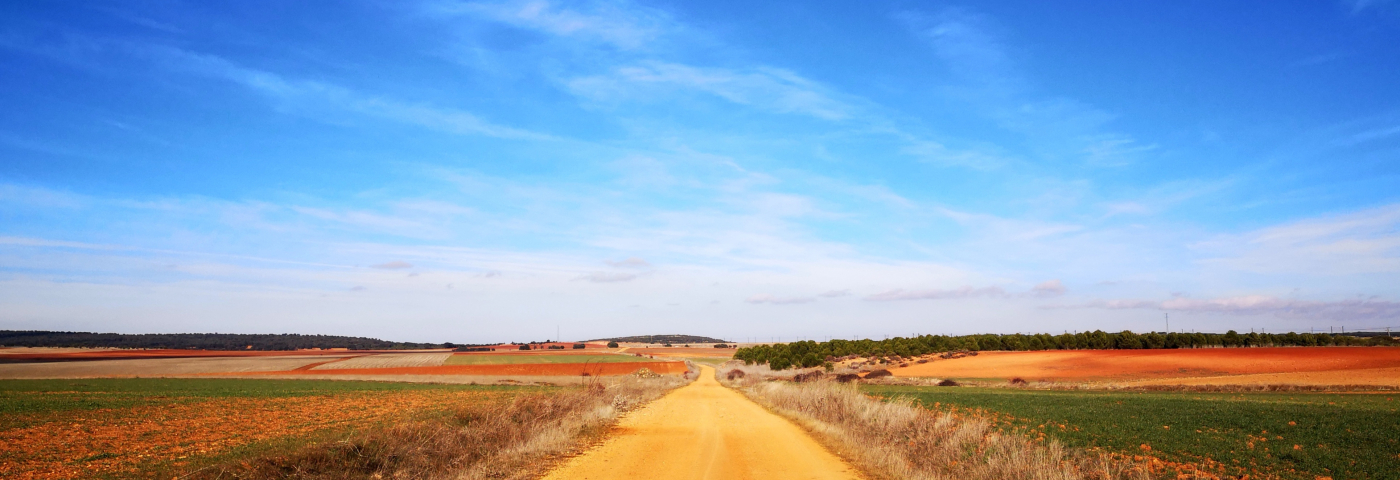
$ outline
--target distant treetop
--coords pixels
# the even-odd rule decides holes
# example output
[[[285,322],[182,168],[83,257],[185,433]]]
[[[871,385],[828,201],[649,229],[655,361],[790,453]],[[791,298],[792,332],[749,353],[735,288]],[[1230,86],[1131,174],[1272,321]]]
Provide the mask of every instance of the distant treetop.
[[[607,338],[596,339],[588,341],[609,341],[639,343],[655,343],[659,344],[670,343],[675,344],[698,343],[725,343],[728,341],[710,337],[675,334],[670,335],[647,335]]]
[[[108,333],[0,330],[0,346],[15,347],[117,348],[227,350],[282,350],[344,348],[355,350],[376,350],[452,348],[460,345],[449,343],[442,344],[395,342],[371,338],[327,335],[191,333],[173,334],[128,334]]]

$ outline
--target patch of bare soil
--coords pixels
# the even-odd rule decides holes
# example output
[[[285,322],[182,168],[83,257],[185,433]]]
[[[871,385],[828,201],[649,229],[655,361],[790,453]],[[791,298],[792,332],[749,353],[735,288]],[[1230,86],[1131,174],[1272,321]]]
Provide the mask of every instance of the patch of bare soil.
[[[897,377],[973,378],[1023,378],[1029,380],[1072,381],[1106,381],[1161,385],[1166,384],[1216,385],[1225,384],[1395,385],[1400,385],[1400,347],[1277,347],[1273,348],[1226,348],[1158,350],[1099,350],[1012,352],[983,352],[979,355],[953,359],[939,359],[889,370]]]

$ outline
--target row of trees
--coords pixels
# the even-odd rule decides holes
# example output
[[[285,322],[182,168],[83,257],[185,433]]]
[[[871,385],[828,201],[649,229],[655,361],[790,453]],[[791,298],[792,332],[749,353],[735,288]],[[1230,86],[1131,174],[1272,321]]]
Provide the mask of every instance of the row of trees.
[[[452,348],[458,346],[450,343],[440,344],[393,342],[371,338],[323,335],[277,334],[231,334],[209,333],[174,334],[131,334],[41,331],[0,331],[0,346],[19,347],[121,348],[159,349],[242,350],[289,350],[319,348],[347,348],[353,350],[380,350],[403,349]]]
[[[849,355],[914,357],[934,353],[965,350],[972,351],[1000,350],[1005,351],[1103,349],[1167,349],[1220,347],[1400,345],[1390,337],[1363,338],[1354,336],[1304,333],[1268,334],[1255,333],[1241,334],[1232,330],[1223,334],[1203,333],[1153,333],[1140,334],[1129,331],[1111,333],[1097,331],[1058,335],[988,334],[958,336],[926,335],[915,337],[898,337],[885,340],[833,340],[825,342],[807,341],[739,348],[734,357],[749,364],[767,364],[778,370],[794,367],[808,368],[823,365],[829,357],[841,357]]]

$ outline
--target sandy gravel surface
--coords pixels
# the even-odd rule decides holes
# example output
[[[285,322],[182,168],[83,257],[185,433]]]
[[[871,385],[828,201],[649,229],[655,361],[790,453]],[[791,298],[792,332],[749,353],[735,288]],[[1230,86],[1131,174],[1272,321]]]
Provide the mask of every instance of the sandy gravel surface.
[[[45,363],[0,363],[0,379],[37,378],[90,378],[94,377],[182,375],[225,372],[259,372],[292,370],[311,364],[329,360],[324,356],[268,356],[264,357],[224,358],[173,358],[102,360]]]
[[[1013,352],[984,352],[977,356],[931,362],[890,369],[895,376],[953,378],[1006,378],[1019,377],[1031,380],[1150,381],[1155,384],[1221,384],[1288,383],[1322,385],[1366,384],[1375,385],[1400,385],[1400,377],[1393,372],[1400,367],[1400,347],[1279,347],[1275,348],[1225,348],[1157,350],[1100,350]]]
[[[701,479],[861,479],[854,469],[825,449],[795,424],[770,412],[736,392],[720,385],[714,378],[714,369],[703,366],[700,379],[629,415],[622,420],[615,435],[597,447],[569,461],[544,478],[551,480],[595,479],[655,479],[678,480]]]

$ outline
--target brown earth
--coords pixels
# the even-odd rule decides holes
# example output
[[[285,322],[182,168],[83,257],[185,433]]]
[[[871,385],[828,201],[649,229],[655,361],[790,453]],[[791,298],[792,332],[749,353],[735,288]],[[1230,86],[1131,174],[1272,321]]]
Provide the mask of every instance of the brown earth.
[[[78,352],[27,352],[19,355],[23,361],[4,361],[0,354],[0,379],[132,377],[137,376],[251,376],[316,374],[328,379],[341,375],[387,377],[408,375],[417,376],[463,375],[485,377],[540,376],[578,377],[583,374],[607,376],[628,374],[645,367],[662,374],[676,374],[685,372],[685,364],[673,361],[633,362],[613,364],[602,364],[586,361],[596,355],[614,355],[608,351],[539,351],[456,353],[444,350],[430,351],[293,351],[271,352],[157,350],[87,350]],[[579,362],[563,364],[441,365],[451,355],[508,355],[527,359],[532,356],[579,356]]]
[[[699,348],[691,347],[692,348],[678,347],[664,348],[629,348],[623,353],[632,354],[641,354],[659,357],[674,358],[732,358],[736,349]]]
[[[177,469],[194,458],[227,452],[240,446],[331,429],[365,425],[418,412],[471,402],[483,402],[501,396],[497,393],[468,391],[454,392],[420,391],[360,393],[289,398],[239,398],[197,401],[161,397],[162,404],[124,408],[67,411],[13,416],[5,420],[23,427],[0,430],[0,478],[20,480],[98,478],[144,478],[152,465],[169,464]]]
[[[632,373],[644,367],[660,374],[682,374],[688,369],[683,362],[657,362],[596,363],[556,364],[455,365],[383,368],[363,368],[341,369],[335,368],[336,362],[313,369],[288,371],[254,372],[246,372],[241,375],[267,374],[265,375],[307,374],[330,375],[342,374],[351,375],[476,375],[499,376],[579,376],[586,373],[592,376],[623,375]],[[207,375],[222,375],[219,373],[211,373]]]
[[[186,375],[220,372],[232,373],[268,371],[288,371],[340,358],[321,356],[288,356],[267,356],[243,358],[210,357],[206,358],[155,358],[112,360],[98,359],[86,361],[74,361],[39,363],[0,363],[0,379],[43,378],[77,378]]]
[[[387,353],[446,352],[450,350],[323,350],[288,350],[284,351],[220,350],[148,349],[45,349],[45,351],[26,350],[14,352],[8,350],[0,351],[0,363],[11,362],[48,362],[102,360],[173,358],[233,357],[274,357],[297,356],[343,356]]]
[[[1400,347],[1278,347],[1274,348],[1230,348],[1151,350],[1095,350],[1016,352],[983,352],[979,355],[955,359],[937,360],[889,370],[899,377],[973,378],[1023,378],[1029,380],[1136,382],[1164,385],[1169,384],[1221,385],[1230,384],[1400,385]]]
[[[309,367],[311,369],[370,369],[400,367],[438,366],[443,364],[454,352],[432,352],[430,353],[401,353],[369,355],[336,360]]]
[[[860,477],[853,468],[825,449],[800,428],[716,382],[713,368],[703,366],[699,380],[675,391],[624,418],[608,440],[582,455],[573,458],[546,476],[546,480],[602,479],[655,479],[678,480],[701,479],[855,479]]]

